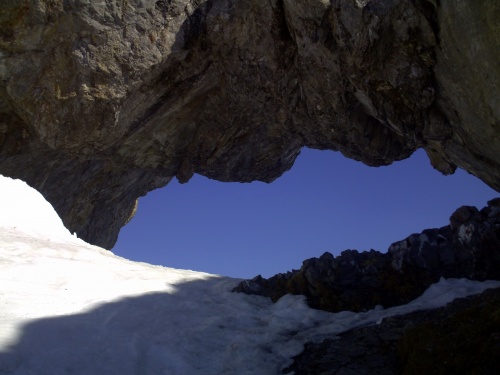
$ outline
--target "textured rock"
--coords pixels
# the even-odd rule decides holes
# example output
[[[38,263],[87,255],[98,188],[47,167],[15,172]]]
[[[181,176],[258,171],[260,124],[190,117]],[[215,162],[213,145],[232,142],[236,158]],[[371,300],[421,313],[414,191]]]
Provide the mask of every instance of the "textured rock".
[[[476,207],[464,206],[456,210],[450,218],[450,225],[437,229],[428,229],[419,234],[413,234],[403,240],[392,244],[386,254],[377,251],[361,252],[354,250],[345,250],[337,258],[326,252],[319,258],[314,258],[304,261],[301,269],[278,275],[265,279],[259,276],[251,280],[243,281],[234,291],[271,297],[275,301],[287,293],[306,295],[310,307],[331,311],[365,311],[380,305],[387,307],[404,304],[421,295],[426,288],[441,278],[467,278],[475,280],[500,279],[500,198],[488,201],[488,206],[479,211]]]
[[[500,349],[500,321],[499,317],[500,301],[500,289],[492,289],[478,295],[456,300],[442,308],[384,319],[380,324],[354,329],[316,344],[307,344],[303,353],[295,357],[293,365],[282,371],[287,374],[293,371],[295,375],[372,374],[382,375],[435,373],[444,374],[496,374],[500,365],[498,353]]]
[[[443,2],[428,0],[299,0],[112,0],[96,2],[87,0],[41,1],[3,0],[0,9],[0,174],[21,178],[40,191],[53,205],[69,229],[88,241],[109,248],[114,244],[120,227],[129,219],[137,198],[175,178],[186,183],[195,172],[222,181],[272,181],[291,167],[302,146],[340,151],[346,156],[376,167],[406,158],[419,147],[425,148],[435,168],[451,174],[458,164],[496,189],[500,189],[499,92],[499,3],[491,0]]]

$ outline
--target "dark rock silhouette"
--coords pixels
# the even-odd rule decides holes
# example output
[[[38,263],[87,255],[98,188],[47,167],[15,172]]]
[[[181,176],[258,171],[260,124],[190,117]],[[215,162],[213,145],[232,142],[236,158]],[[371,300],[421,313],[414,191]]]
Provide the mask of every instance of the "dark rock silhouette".
[[[407,303],[422,294],[426,288],[441,278],[466,278],[474,280],[500,279],[500,197],[488,202],[488,206],[480,210],[474,207],[464,206],[456,210],[450,217],[450,225],[436,229],[428,229],[419,234],[413,234],[401,241],[393,243],[385,254],[377,251],[361,252],[354,250],[346,250],[336,257],[329,253],[304,261],[301,269],[281,274],[265,279],[260,276],[241,282],[234,291],[271,297],[275,301],[287,293],[306,295],[310,307],[330,311],[363,311],[371,309],[378,305],[389,307]]]

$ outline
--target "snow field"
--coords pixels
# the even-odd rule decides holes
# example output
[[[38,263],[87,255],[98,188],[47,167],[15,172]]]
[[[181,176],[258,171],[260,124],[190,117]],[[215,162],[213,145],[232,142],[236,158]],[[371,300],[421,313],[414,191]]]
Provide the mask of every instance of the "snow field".
[[[305,303],[304,297],[287,295],[274,304],[267,298],[229,292],[240,280],[193,271],[179,270],[130,261],[116,256],[110,252],[87,244],[73,236],[64,228],[58,216],[42,196],[22,182],[0,177],[0,374],[39,375],[77,374],[82,375],[151,375],[155,374],[176,375],[275,375],[291,363],[291,358],[301,352],[305,343],[363,325],[374,324],[388,316],[441,306],[455,298],[480,292],[490,287],[500,287],[500,282],[492,281],[481,283],[464,280],[443,280],[432,286],[420,297],[407,305],[386,309],[379,308],[363,313],[343,312],[334,314],[311,309]]]

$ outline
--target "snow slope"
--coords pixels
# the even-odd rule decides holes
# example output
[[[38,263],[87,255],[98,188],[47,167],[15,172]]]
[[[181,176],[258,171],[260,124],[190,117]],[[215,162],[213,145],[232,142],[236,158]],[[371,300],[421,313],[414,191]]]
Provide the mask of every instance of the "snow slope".
[[[267,298],[229,292],[241,280],[191,271],[174,269],[134,262],[118,257],[106,250],[87,244],[73,236],[64,228],[58,216],[42,196],[22,182],[0,176],[0,374],[150,375],[242,374],[265,375],[279,374],[303,348],[304,342],[320,340],[329,334],[338,333],[357,326],[373,324],[387,316],[440,306],[458,297],[480,292],[488,288],[500,286],[500,282],[473,282],[465,280],[442,280],[428,289],[424,295],[407,305],[388,309],[377,309],[364,313],[343,312],[335,314],[309,309],[301,296],[286,296],[274,304]]]

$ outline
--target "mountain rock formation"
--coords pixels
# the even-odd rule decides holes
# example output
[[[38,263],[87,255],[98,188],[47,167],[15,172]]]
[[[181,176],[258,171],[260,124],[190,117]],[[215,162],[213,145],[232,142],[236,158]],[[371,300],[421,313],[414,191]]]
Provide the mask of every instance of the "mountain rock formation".
[[[235,291],[271,297],[275,301],[287,293],[305,295],[311,307],[334,312],[347,310],[352,311],[367,311],[381,304],[384,308],[405,304],[419,296],[431,285],[441,278],[466,278],[474,280],[500,279],[500,197],[488,202],[488,206],[480,210],[470,206],[464,206],[456,210],[450,218],[450,225],[436,229],[428,229],[419,234],[413,234],[401,241],[393,243],[385,254],[377,251],[361,252],[354,250],[345,250],[337,258],[326,252],[319,258],[314,258],[304,261],[301,269],[278,275],[265,279],[260,276],[241,282]]]
[[[301,269],[264,279],[260,276],[241,282],[233,291],[267,296],[275,301],[288,293],[305,295],[311,307],[333,312],[350,311],[360,312],[369,310],[381,305],[385,308],[405,304],[421,295],[425,289],[440,278],[466,278],[475,280],[500,279],[500,197],[488,202],[488,206],[480,210],[470,206],[459,207],[451,216],[449,225],[441,228],[429,229],[392,244],[387,252],[346,250],[335,258],[329,253],[304,261]],[[442,308],[418,312],[386,319],[374,325],[360,327],[322,341],[308,344],[291,366],[283,370],[283,374],[310,375],[344,374],[348,375],[373,374],[385,375],[435,373],[496,374],[500,362],[497,354],[500,348],[500,289],[493,289],[478,295],[455,301]]]
[[[435,169],[451,174],[458,165],[499,191],[500,187],[500,60],[500,5],[497,1],[373,0],[109,0],[105,1],[3,0],[0,9],[0,174],[22,179],[41,192],[54,207],[67,227],[88,242],[111,249],[120,230],[133,213],[137,198],[156,188],[166,185],[173,177],[186,183],[195,172],[220,181],[272,181],[290,168],[302,147],[335,150],[371,166],[381,166],[409,157],[416,149],[424,147]]]

